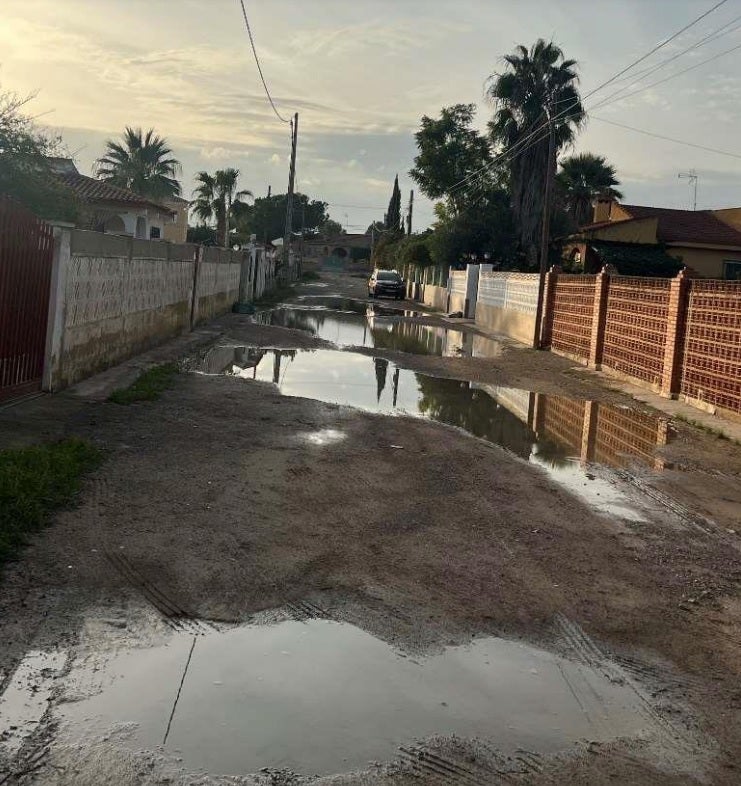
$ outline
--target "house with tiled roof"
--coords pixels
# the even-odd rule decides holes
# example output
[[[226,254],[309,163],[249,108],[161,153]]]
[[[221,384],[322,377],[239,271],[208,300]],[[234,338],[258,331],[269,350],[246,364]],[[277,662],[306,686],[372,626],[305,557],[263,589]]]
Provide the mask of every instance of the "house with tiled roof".
[[[626,275],[674,275],[680,267],[689,267],[698,277],[741,280],[741,208],[693,211],[624,204],[608,199],[596,201],[594,208],[594,220],[568,239],[564,251],[566,264],[593,273],[607,263],[617,267],[619,272]]]
[[[74,194],[84,207],[85,227],[109,234],[126,235],[142,239],[176,239],[168,236],[168,227],[178,224],[179,216],[177,208],[171,207],[145,198],[127,189],[81,174],[70,158],[53,158],[48,160],[52,173]],[[187,202],[186,207],[186,232],[187,228]]]

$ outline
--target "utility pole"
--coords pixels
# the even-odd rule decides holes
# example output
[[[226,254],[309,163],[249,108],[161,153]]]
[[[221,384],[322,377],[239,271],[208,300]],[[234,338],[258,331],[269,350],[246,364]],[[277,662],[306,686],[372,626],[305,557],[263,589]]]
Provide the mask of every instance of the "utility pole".
[[[295,113],[292,124],[292,135],[291,156],[286,214],[286,222],[284,238],[284,265],[288,268],[290,257],[290,247],[292,232],[293,210],[293,202],[295,179],[296,158],[298,125],[298,113]]]
[[[271,215],[271,208],[270,204],[271,192],[272,188],[270,184],[268,187],[267,198],[268,202],[267,207],[267,219],[265,228],[264,239],[264,243],[266,252],[269,239],[268,235],[269,231]]]
[[[533,349],[540,349],[542,319],[544,307],[544,301],[545,282],[548,265],[549,239],[550,235],[551,197],[555,152],[555,132],[553,120],[550,109],[546,107],[549,126],[549,140],[546,177],[544,191],[544,199],[541,232],[539,282]]]
[[[409,205],[407,219],[407,235],[411,236],[412,232],[413,205],[414,201],[414,190],[410,191]]]
[[[691,169],[686,173],[679,173],[678,178],[681,179],[688,179],[689,185],[694,187],[693,207],[693,211],[696,211],[697,207],[697,196],[698,176],[696,170]]]

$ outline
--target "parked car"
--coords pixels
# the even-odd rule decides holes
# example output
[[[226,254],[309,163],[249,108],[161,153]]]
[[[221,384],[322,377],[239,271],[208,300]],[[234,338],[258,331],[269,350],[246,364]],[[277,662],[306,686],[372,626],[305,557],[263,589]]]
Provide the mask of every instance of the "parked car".
[[[374,298],[382,296],[388,296],[398,299],[404,299],[406,294],[405,282],[396,270],[374,270],[368,282],[368,294],[370,298]]]

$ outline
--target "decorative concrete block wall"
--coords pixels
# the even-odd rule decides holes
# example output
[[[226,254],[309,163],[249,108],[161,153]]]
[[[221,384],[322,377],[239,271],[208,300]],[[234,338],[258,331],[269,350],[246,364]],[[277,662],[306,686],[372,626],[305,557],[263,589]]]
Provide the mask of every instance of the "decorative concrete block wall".
[[[479,276],[478,295],[475,311],[476,323],[489,330],[528,344],[532,344],[534,333],[538,291],[538,275],[504,272],[493,272],[482,270]]]

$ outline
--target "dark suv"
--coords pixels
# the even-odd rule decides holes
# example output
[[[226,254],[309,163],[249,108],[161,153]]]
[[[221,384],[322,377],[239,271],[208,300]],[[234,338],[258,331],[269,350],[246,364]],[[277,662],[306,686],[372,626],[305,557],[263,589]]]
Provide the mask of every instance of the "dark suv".
[[[368,282],[368,293],[370,298],[380,297],[385,295],[398,299],[404,299],[406,294],[405,289],[405,283],[397,271],[379,270],[374,270]]]

